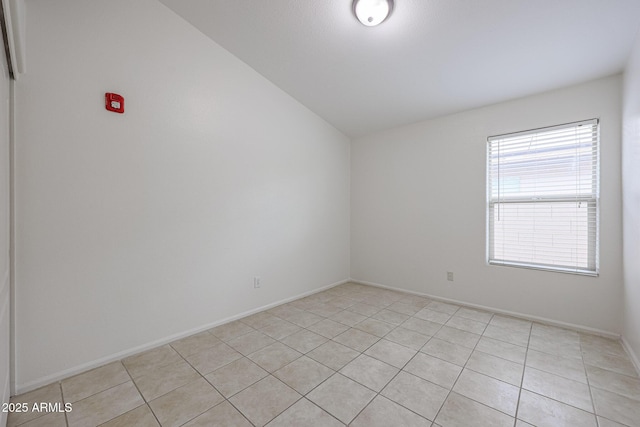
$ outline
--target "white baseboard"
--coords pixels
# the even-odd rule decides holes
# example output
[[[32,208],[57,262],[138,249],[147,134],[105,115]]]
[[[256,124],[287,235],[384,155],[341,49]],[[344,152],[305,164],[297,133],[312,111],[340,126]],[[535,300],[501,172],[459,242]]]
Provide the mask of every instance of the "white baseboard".
[[[420,296],[439,301],[477,309],[510,316],[545,324],[547,325],[560,327],[590,334],[602,336],[607,338],[619,340],[622,337],[618,334],[598,329],[536,316],[486,306],[453,299],[445,298],[433,295],[404,289],[351,278],[350,282],[392,290]]]
[[[639,376],[640,376],[640,359],[626,339],[623,334],[622,338],[621,336],[621,341],[622,345],[635,368]]]
[[[20,394],[28,392],[49,384],[53,383],[104,365],[169,343],[212,328],[270,309],[279,305],[283,304],[312,295],[349,282],[347,279],[310,291],[291,297],[287,298],[229,317],[186,331],[168,336],[145,344],[73,367],[27,383],[16,385],[16,394]]]

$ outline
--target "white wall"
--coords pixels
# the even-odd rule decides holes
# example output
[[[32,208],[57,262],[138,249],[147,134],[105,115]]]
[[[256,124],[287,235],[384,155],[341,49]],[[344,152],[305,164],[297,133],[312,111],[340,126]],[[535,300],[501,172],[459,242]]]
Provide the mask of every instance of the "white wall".
[[[473,110],[379,133],[352,141],[351,277],[355,280],[396,287],[460,301],[615,333],[621,333],[622,282],[620,158],[621,76],[615,76],[577,86]],[[600,276],[596,278],[583,276],[485,265],[486,136],[542,127],[591,118],[601,118],[601,203]],[[446,281],[446,271],[454,271],[454,283]]]
[[[268,304],[348,279],[349,273],[349,139],[154,0],[35,0],[27,2],[27,72],[16,84],[16,280],[17,392],[21,392],[128,352]],[[104,93],[112,91],[125,95],[125,115],[104,111]],[[262,289],[253,289],[253,275],[262,277]]]
[[[636,366],[640,371],[640,241],[640,94],[640,32],[626,68],[624,77],[623,96],[622,178],[623,184],[624,272],[624,326],[623,337],[628,347],[634,354]]]
[[[0,393],[1,403],[9,401],[10,391],[10,265],[9,255],[10,243],[9,219],[10,209],[10,127],[10,80],[4,50],[0,54],[0,184]],[[0,411],[0,426],[4,426],[6,422],[6,413]]]

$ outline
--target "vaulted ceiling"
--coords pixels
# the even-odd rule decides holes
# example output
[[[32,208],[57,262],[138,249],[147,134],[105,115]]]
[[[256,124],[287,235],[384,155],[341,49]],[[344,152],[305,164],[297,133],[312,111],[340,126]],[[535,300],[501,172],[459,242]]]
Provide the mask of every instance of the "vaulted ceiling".
[[[392,16],[378,27],[364,27],[352,14],[352,0],[159,0],[216,42],[347,135],[356,137],[384,129],[591,80],[622,71],[640,25],[640,0],[396,0]]]

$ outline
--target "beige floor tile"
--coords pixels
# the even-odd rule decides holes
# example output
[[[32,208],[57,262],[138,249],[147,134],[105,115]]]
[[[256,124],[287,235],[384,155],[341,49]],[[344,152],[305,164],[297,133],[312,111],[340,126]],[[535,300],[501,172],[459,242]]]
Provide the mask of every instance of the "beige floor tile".
[[[446,326],[452,327],[458,329],[468,332],[480,335],[483,333],[487,326],[485,323],[479,322],[461,317],[457,316],[453,316],[446,322]]]
[[[55,383],[12,398],[11,396],[10,403],[26,403],[29,410],[26,412],[9,412],[7,426],[12,427],[43,416],[42,412],[37,412],[31,411],[34,403],[40,403],[42,402],[63,404],[62,394],[60,384]]]
[[[529,333],[532,326],[532,322],[527,320],[496,314],[495,314],[489,323],[491,325],[516,331],[524,332]]]
[[[469,319],[486,324],[488,324],[492,317],[493,317],[493,313],[476,309],[465,307],[461,307],[455,314],[455,316],[461,317]]]
[[[273,372],[281,368],[287,364],[302,356],[302,354],[279,342],[276,342],[248,356],[247,357],[264,369],[269,372]]]
[[[464,331],[444,325],[433,337],[456,344],[470,348],[474,348],[480,339],[481,337],[480,335]]]
[[[587,365],[586,366],[590,386],[595,387],[618,394],[640,401],[640,379],[616,373],[615,372]]]
[[[413,295],[409,294],[402,297],[398,302],[400,302],[414,306],[420,309],[425,307],[433,301],[428,298],[417,295]]]
[[[181,339],[170,344],[179,354],[185,357],[211,347],[221,342],[221,340],[207,331],[205,331],[200,333]]]
[[[640,401],[593,387],[591,390],[593,396],[596,414],[617,422],[633,427],[640,427]]]
[[[633,377],[639,377],[633,365],[628,358],[622,358],[606,353],[598,353],[600,352],[588,353],[583,353],[583,359],[585,364],[605,369],[625,375]]]
[[[260,380],[268,375],[266,371],[248,359],[243,357],[205,376],[208,381],[227,398],[231,397],[240,391]]]
[[[532,334],[529,341],[529,348],[538,351],[567,358],[574,358],[578,359],[582,358],[582,355],[579,342],[569,341],[565,341],[560,338],[553,338],[537,336]]]
[[[186,359],[201,375],[206,375],[230,363],[243,357],[243,355],[224,343],[219,343],[219,344],[195,354],[186,357]]]
[[[421,319],[415,317],[411,317],[401,325],[401,327],[420,333],[424,335],[433,336],[441,329],[442,325],[437,323]]]
[[[576,407],[592,413],[593,409],[589,387],[585,384],[532,368],[528,366],[525,370],[522,387],[525,389]]]
[[[549,339],[553,340],[554,339],[560,340],[565,342],[580,343],[580,338],[579,333],[575,331],[548,325],[546,325],[534,322],[531,329],[531,335]]]
[[[596,418],[593,414],[537,394],[522,389],[518,409],[518,418],[524,421],[539,427],[597,427]]]
[[[329,294],[319,293],[307,296],[291,302],[285,305],[290,306],[302,309],[302,310],[306,310],[319,304],[324,303],[332,298]]]
[[[304,354],[314,349],[328,341],[329,340],[321,335],[315,333],[308,330],[302,330],[289,336],[282,340],[283,343]]]
[[[413,305],[401,302],[396,302],[391,305],[387,307],[387,309],[392,311],[410,316],[414,315],[417,312],[421,309]]]
[[[128,357],[122,360],[122,362],[131,376],[134,378],[148,374],[163,366],[178,362],[184,359],[169,345],[165,345],[142,353],[140,354]]]
[[[183,386],[150,402],[149,405],[162,426],[165,427],[173,427],[180,426],[198,416],[218,404],[225,400],[203,377],[193,382]]]
[[[134,379],[136,386],[147,402],[157,398],[175,389],[198,379],[200,376],[197,371],[190,366],[186,361],[182,360],[179,362],[160,367],[152,372]]]
[[[350,425],[353,427],[387,427],[391,426],[414,427],[430,427],[432,422],[408,410],[402,406],[382,396],[377,396],[358,416]]]
[[[344,309],[325,303],[323,303],[309,309],[307,311],[322,317],[327,318],[337,314]]]
[[[423,353],[418,353],[404,368],[403,370],[418,376],[426,380],[430,381],[447,389],[451,389],[463,369],[459,366]]]
[[[308,357],[303,356],[273,373],[276,377],[295,390],[300,394],[305,395],[318,385],[335,373],[335,371],[316,361]]]
[[[506,359],[519,364],[524,364],[527,351],[526,348],[504,342],[483,336],[479,341],[475,349],[482,352]]]
[[[366,354],[388,364],[397,368],[402,368],[417,352],[416,350],[412,350],[404,346],[385,339],[382,339],[365,351]]]
[[[273,376],[268,376],[255,384],[239,393],[230,399],[231,403],[256,426],[262,426],[269,422],[301,398],[302,396]]]
[[[41,416],[25,423],[20,425],[20,427],[66,427],[67,425],[66,418],[64,413],[49,413]]]
[[[267,313],[274,315],[282,319],[288,320],[289,317],[300,315],[305,313],[304,309],[314,307],[316,304],[304,298],[303,299],[295,301],[291,303],[277,306],[267,311]],[[297,308],[303,306],[305,308]]]
[[[376,336],[368,333],[357,329],[352,328],[337,336],[332,340],[347,346],[357,351],[363,352],[380,339]]]
[[[242,318],[240,321],[255,329],[263,328],[269,325],[273,322],[281,319],[265,311],[261,311],[263,312],[256,313],[252,315]]]
[[[569,379],[587,384],[587,378],[585,372],[585,367],[583,361],[579,359],[565,358],[536,351],[536,350],[529,349],[527,353],[526,365],[536,369],[564,377]]]
[[[387,307],[396,301],[390,300],[383,296],[371,296],[363,299],[362,302],[367,304],[370,305],[375,306],[381,309],[383,309]]]
[[[226,343],[237,351],[246,356],[258,350],[276,342],[274,339],[258,331],[253,331],[231,340]]]
[[[330,339],[344,332],[349,329],[349,326],[343,324],[329,319],[325,319],[308,327],[308,330],[323,336]]]
[[[298,312],[289,314],[283,317],[284,319],[301,327],[306,328],[324,319],[323,317],[309,312],[303,311]]]
[[[424,353],[444,360],[460,366],[464,366],[469,358],[473,350],[470,348],[444,341],[437,338],[431,338],[420,351]]]
[[[385,336],[385,339],[402,345],[409,348],[417,351],[421,349],[429,340],[431,336],[424,335],[414,331],[402,327],[398,327]]]
[[[294,426],[315,427],[340,427],[345,425],[325,411],[305,398],[298,401],[269,423],[267,427],[290,427]]]
[[[451,393],[445,402],[435,422],[444,427],[461,427],[480,426],[511,427],[515,423],[512,417],[467,398],[456,393]]]
[[[363,331],[381,338],[383,337],[396,327],[388,323],[371,318],[369,318],[355,325],[354,328]]]
[[[599,427],[629,427],[624,425],[607,419],[599,416],[597,418]]]
[[[438,301],[433,301],[427,305],[429,309],[449,314],[453,315],[453,314],[457,312],[457,310],[461,308],[460,306],[452,304],[442,302]]]
[[[530,333],[528,329],[522,330],[516,330],[504,328],[489,324],[483,333],[483,336],[497,340],[520,346],[524,347],[528,347]]]
[[[277,318],[268,325],[258,330],[259,331],[276,340],[280,340],[301,330],[301,327],[292,323],[282,319]]]
[[[254,331],[254,329],[246,324],[239,320],[238,320],[212,328],[208,331],[218,338],[224,341],[228,341],[250,332]]]
[[[326,302],[329,303],[327,304],[338,307],[344,310],[345,309],[358,303],[358,301],[351,298],[338,296],[339,297],[334,297]]]
[[[274,308],[93,370],[12,399],[52,403],[73,402],[73,411],[67,414],[69,425],[158,426],[157,415],[169,425],[252,425],[248,419],[218,393],[217,388],[232,401],[242,402],[256,425],[344,425],[422,425],[438,427],[506,424],[517,427],[568,426],[596,426],[596,414],[600,427],[640,427],[640,379],[619,341],[392,291],[349,283]],[[9,414],[8,427],[66,426],[65,413]],[[146,406],[140,393],[152,403]]]
[[[65,402],[72,403],[115,386],[131,380],[129,375],[123,366],[119,361],[89,371],[62,381],[61,385]]]
[[[348,310],[367,317],[371,316],[381,310],[382,308],[374,306],[364,303],[359,303],[352,306],[347,309]]]
[[[465,367],[474,371],[497,379],[518,387],[520,387],[522,380],[524,367],[525,366],[478,351],[474,351]]]
[[[597,336],[588,334],[580,334],[581,346],[583,352],[592,353],[603,353],[622,358],[628,358],[627,354],[619,340],[615,340]]]
[[[372,316],[373,319],[379,320],[395,326],[399,325],[405,321],[411,316],[403,314],[387,309],[383,309],[377,313]]]
[[[227,401],[224,401],[185,424],[184,427],[254,427],[251,423],[236,409]]]
[[[307,395],[307,398],[346,424],[350,423],[363,408],[375,397],[376,393],[346,377],[340,374],[335,374],[317,387]]]
[[[366,319],[367,317],[361,314],[351,311],[348,309],[335,315],[330,317],[330,319],[337,322],[345,325],[351,327],[362,321]]]
[[[425,308],[415,313],[414,317],[424,320],[430,321],[442,325],[446,323],[453,315],[441,312],[432,310],[429,308]]]
[[[155,417],[149,407],[145,404],[115,418],[100,427],[129,427],[133,426],[138,427],[160,427]]]
[[[454,392],[507,414],[511,416],[515,416],[519,394],[519,387],[514,386],[482,374],[477,373],[468,369],[464,369],[456,383],[453,389]]]
[[[133,382],[129,381],[74,403],[72,411],[67,413],[67,419],[69,427],[92,427],[104,423],[129,411],[143,404],[144,400],[136,388]]]
[[[449,390],[405,372],[400,372],[381,392],[382,395],[430,420],[434,419],[440,408],[448,395]]]
[[[338,370],[357,357],[360,353],[346,346],[333,341],[328,341],[328,342],[318,347],[307,354],[311,358],[334,370]]]
[[[373,390],[379,392],[399,371],[399,369],[364,354],[362,354],[339,371],[340,373]]]

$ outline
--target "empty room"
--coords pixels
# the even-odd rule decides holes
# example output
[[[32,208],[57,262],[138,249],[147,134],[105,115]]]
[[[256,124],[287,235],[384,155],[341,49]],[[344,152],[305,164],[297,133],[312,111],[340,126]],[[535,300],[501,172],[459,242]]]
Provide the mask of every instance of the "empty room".
[[[170,426],[549,427],[640,427],[640,0],[1,0],[0,207],[0,427]]]

